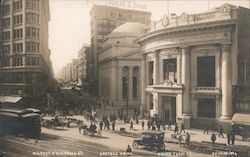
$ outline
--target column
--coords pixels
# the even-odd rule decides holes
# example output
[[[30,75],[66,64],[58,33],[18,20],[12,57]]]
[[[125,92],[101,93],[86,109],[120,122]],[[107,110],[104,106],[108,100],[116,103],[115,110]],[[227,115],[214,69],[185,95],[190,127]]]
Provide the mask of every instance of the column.
[[[187,47],[185,47],[181,49],[182,55],[182,73],[181,71],[182,80],[181,80],[183,85],[184,85],[183,93],[182,110],[183,122],[186,128],[189,128],[190,126],[190,113],[191,109],[190,102],[190,59],[189,48]]]
[[[134,67],[133,66],[129,66],[128,81],[128,98],[129,102],[132,102],[133,100],[133,69]]]
[[[153,114],[159,114],[159,98],[158,93],[153,93]],[[152,114],[151,116],[153,116]]]
[[[180,84],[181,82],[181,54],[178,48],[177,50],[176,50],[178,54],[177,59],[177,83]]]
[[[222,119],[226,120],[231,119],[232,113],[232,82],[231,65],[231,44],[223,44],[222,47],[222,76],[221,74],[222,82],[221,80],[222,86],[221,84],[222,90],[222,110],[220,119]]]
[[[141,73],[141,76],[139,80],[141,83],[140,89],[141,93],[141,105],[140,109],[142,114],[144,109],[145,110],[147,108],[146,103],[146,95],[145,91],[146,85],[146,57],[147,56],[143,55],[143,58],[141,62],[141,66],[140,70],[142,71],[139,71],[139,76]]]
[[[123,67],[118,67],[118,77],[117,75],[118,83],[117,85],[118,89],[118,93],[117,91],[118,95],[118,101],[120,101],[120,103],[123,99],[122,94],[122,89],[123,91],[122,87],[123,87],[122,83],[123,71]]]
[[[153,71],[153,84],[155,84],[159,82],[159,51],[156,51],[155,54],[154,66]]]

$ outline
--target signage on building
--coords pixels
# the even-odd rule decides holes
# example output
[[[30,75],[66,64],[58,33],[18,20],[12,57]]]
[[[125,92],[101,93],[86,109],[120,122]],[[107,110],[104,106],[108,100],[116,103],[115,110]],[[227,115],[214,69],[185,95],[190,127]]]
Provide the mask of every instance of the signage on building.
[[[139,4],[132,0],[108,0],[107,3],[108,5],[122,8],[135,9],[141,9],[146,10],[147,8],[147,6],[143,4]]]

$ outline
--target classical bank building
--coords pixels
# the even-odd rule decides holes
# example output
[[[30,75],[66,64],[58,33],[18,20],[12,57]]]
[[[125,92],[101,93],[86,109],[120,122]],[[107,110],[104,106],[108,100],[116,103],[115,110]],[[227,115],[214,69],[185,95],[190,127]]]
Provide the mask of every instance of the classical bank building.
[[[174,122],[183,121],[186,127],[190,127],[190,125],[197,124],[201,125],[207,122],[213,124],[219,121],[230,121],[234,113],[234,86],[241,85],[249,85],[249,33],[250,29],[249,25],[250,13],[249,9],[234,6],[226,4],[219,7],[200,14],[188,14],[184,13],[180,16],[163,17],[160,21],[154,22],[147,28],[145,33],[137,42],[142,46],[143,56],[141,71],[142,78],[141,103],[141,112],[145,115],[152,115],[157,114],[161,120]],[[249,109],[249,103],[242,106]]]

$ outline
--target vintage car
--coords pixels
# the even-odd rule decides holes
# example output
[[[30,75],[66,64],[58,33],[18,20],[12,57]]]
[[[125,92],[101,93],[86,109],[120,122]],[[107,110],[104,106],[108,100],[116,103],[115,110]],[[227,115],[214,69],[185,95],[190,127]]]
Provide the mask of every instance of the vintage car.
[[[238,135],[242,136],[242,139],[243,141],[249,137],[250,137],[250,116],[249,114],[245,114],[238,113],[234,114],[234,115],[232,119],[232,129],[236,135]]]
[[[140,145],[141,146],[147,147],[154,151],[159,152],[157,151],[161,151],[165,149],[164,138],[164,132],[158,131],[151,131],[153,132],[147,131],[149,132],[142,132],[142,136],[137,139],[134,140],[133,145],[132,143],[133,148],[138,149]]]

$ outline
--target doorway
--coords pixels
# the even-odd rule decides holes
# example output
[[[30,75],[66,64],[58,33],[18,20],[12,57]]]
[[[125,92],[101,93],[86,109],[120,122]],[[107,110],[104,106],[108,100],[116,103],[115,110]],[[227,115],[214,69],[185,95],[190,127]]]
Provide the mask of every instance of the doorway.
[[[162,102],[161,106],[162,110],[161,109],[162,114],[161,118],[167,123],[171,122],[174,123],[176,122],[176,97],[170,96],[162,96],[161,99],[162,97]]]

